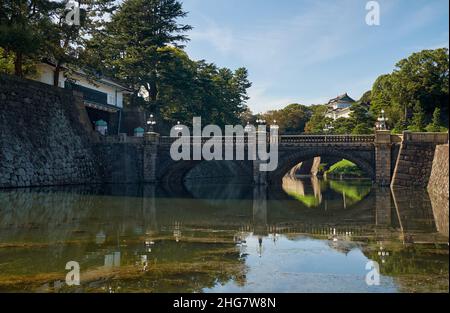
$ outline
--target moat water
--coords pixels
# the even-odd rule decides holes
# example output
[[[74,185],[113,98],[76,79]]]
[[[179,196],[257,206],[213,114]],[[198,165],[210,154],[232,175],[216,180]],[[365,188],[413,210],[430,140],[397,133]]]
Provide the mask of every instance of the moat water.
[[[267,188],[236,184],[221,184],[205,181],[187,182],[185,186],[118,185],[0,190],[0,292],[240,292],[449,292],[448,221],[440,221],[437,212],[442,204],[432,202],[425,191],[381,189],[364,180],[322,180],[315,178],[284,179],[281,186]],[[66,264],[71,261],[78,262],[81,274],[79,286],[66,286]],[[380,271],[379,284],[375,278],[371,261],[378,262]]]

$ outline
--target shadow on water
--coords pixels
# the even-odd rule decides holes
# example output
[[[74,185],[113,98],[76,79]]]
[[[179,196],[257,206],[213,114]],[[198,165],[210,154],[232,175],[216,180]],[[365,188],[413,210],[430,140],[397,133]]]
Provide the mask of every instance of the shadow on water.
[[[368,292],[405,291],[448,291],[448,231],[437,232],[433,206],[426,192],[414,190],[392,191],[372,186],[367,180],[338,181],[308,178],[300,180],[285,179],[281,186],[270,187],[233,184],[205,183],[187,184],[177,192],[152,185],[114,185],[8,190],[0,191],[0,291],[63,291],[123,292],[130,291],[157,292],[175,292],[248,291],[252,292],[319,291],[338,292],[345,291]],[[81,286],[69,287],[64,285],[66,263],[73,260],[81,264]],[[365,282],[366,264],[370,259],[379,262],[382,278],[380,286],[368,286]]]

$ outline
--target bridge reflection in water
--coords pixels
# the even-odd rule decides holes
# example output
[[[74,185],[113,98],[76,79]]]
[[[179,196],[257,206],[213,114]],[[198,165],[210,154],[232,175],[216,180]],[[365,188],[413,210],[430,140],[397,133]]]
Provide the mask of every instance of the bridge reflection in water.
[[[431,203],[426,192],[411,190],[393,191],[373,186],[367,181],[336,181],[310,178],[301,180],[284,179],[282,186],[223,185],[215,183],[188,185],[177,194],[153,185],[113,185],[81,187],[6,190],[0,192],[0,291],[64,291],[65,263],[72,260],[80,262],[82,273],[82,285],[75,291],[158,291],[162,292],[183,291],[245,291],[253,288],[263,291],[310,291],[412,291],[411,277],[419,277],[422,288],[440,291],[448,290],[448,237],[437,232]],[[372,290],[364,284],[365,264],[370,259],[380,262],[385,284]],[[299,284],[299,276],[311,283],[307,289]],[[327,274],[337,278],[333,282]]]

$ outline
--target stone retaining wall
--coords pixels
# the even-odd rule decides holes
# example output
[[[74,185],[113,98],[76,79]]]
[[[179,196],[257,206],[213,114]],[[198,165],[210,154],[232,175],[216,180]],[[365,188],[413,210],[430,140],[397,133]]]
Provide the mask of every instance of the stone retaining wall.
[[[80,184],[98,182],[99,178],[96,157],[91,148],[94,136],[87,131],[82,122],[86,117],[85,112],[75,96],[69,91],[37,82],[0,74],[0,187],[14,187]]]
[[[437,230],[447,236],[449,235],[449,144],[444,145],[440,145],[436,147],[432,170],[428,186],[428,191],[432,201],[433,211],[436,223]]]
[[[446,143],[448,140],[448,134],[418,133],[411,133],[405,132],[397,160],[392,180],[391,186],[396,187],[413,187],[426,188],[428,185],[432,168],[436,145]]]
[[[131,143],[102,143],[97,146],[94,149],[101,158],[99,158],[100,175],[105,183],[123,184],[130,183],[143,183],[143,144]]]

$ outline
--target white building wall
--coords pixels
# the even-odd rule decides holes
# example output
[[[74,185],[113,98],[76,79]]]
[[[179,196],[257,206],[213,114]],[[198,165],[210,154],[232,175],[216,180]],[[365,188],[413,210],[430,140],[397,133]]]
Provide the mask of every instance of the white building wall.
[[[37,67],[38,74],[36,78],[31,78],[33,79],[41,82],[46,84],[53,85],[54,67],[51,66],[47,64],[38,64]],[[65,78],[62,71],[61,71],[59,75],[59,87],[64,88]]]
[[[325,116],[334,120],[341,118],[350,118],[350,114],[351,112],[350,108],[345,108],[347,109],[342,109],[326,113],[326,115]]]
[[[122,109],[123,105],[123,92],[117,92],[117,106],[121,107]]]
[[[115,87],[96,82],[96,86],[88,81],[85,77],[78,75],[74,75],[73,78],[74,79],[76,84],[108,94],[107,95],[107,103],[121,108],[123,107],[123,92],[119,91],[117,87]],[[116,89],[117,91],[117,98],[116,95]]]
[[[347,109],[344,110],[336,112],[336,119],[339,118],[349,118],[350,116],[351,110]]]
[[[91,83],[84,77],[80,75],[74,74],[73,78],[76,84],[95,90],[106,93],[107,95],[107,103],[118,107],[123,109],[123,92],[117,87],[112,86],[104,84],[99,82],[95,85]],[[36,77],[29,77],[32,79],[46,84],[53,85],[54,67],[45,63],[37,64],[38,73]],[[66,79],[64,75],[63,71],[61,71],[59,81],[59,87],[64,88],[65,83]]]

